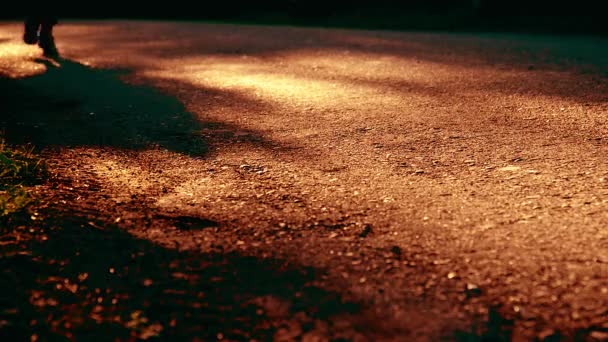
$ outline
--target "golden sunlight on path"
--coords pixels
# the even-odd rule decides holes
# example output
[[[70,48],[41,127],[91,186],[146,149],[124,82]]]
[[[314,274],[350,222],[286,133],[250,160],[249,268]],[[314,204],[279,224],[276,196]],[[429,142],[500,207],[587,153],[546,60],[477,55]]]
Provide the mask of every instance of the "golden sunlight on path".
[[[320,319],[326,323],[296,328],[300,319],[286,311],[279,314],[289,328],[277,329],[275,339],[342,337],[357,340],[429,340],[457,338],[454,332],[484,325],[491,339],[503,329],[516,341],[560,335],[608,337],[608,96],[606,39],[597,38],[557,38],[534,36],[405,33],[149,22],[69,22],[57,27],[57,42],[64,59],[55,66],[36,61],[36,49],[20,44],[19,25],[0,25],[0,72],[38,86],[55,85],[66,98],[75,99],[94,123],[82,125],[73,119],[65,143],[53,137],[41,142],[54,172],[74,183],[97,187],[98,191],[79,190],[80,206],[142,238],[169,248],[206,253],[221,245],[223,251],[264,258],[279,258],[318,270],[314,285],[340,294],[343,300],[363,304],[356,313],[340,313]],[[201,229],[180,229],[173,217],[213,221],[215,225]],[[507,322],[497,327],[485,322],[493,309]],[[45,76],[45,72],[61,75],[63,84]]]

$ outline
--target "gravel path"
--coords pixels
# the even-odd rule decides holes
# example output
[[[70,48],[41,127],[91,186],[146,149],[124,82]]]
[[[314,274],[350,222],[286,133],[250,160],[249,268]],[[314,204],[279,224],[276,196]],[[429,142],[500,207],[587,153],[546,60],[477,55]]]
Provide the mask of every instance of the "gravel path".
[[[84,273],[123,277],[117,282],[99,283],[97,289],[111,288],[118,303],[95,303],[95,296],[81,295],[80,305],[58,302],[64,314],[84,317],[65,328],[48,328],[57,334],[85,334],[91,327],[121,326],[127,336],[159,335],[163,337],[322,341],[327,339],[368,340],[410,340],[465,339],[474,336],[520,340],[552,338],[608,340],[608,42],[602,38],[382,32],[153,22],[67,22],[57,27],[57,42],[64,59],[55,61],[37,59],[38,50],[20,43],[20,25],[0,24],[0,73],[6,75],[8,114],[3,118],[9,143],[30,142],[41,148],[54,178],[37,189],[56,213],[47,219],[57,227],[68,221],[85,228],[69,234],[52,233],[35,248],[56,244],[66,246],[66,261],[89,247],[123,268],[104,264],[92,272],[82,263],[69,273],[63,268],[48,270],[69,277]],[[111,318],[133,306],[148,319],[140,326]],[[143,251],[136,267],[127,268],[128,251]],[[144,282],[142,292],[125,278]],[[166,293],[179,280],[179,295]]]

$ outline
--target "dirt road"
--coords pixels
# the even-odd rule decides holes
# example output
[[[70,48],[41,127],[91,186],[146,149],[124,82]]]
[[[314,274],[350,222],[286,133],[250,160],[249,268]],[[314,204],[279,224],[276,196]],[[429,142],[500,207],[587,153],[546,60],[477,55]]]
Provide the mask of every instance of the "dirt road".
[[[154,22],[67,22],[57,27],[57,43],[63,59],[56,61],[37,59],[37,49],[20,43],[20,25],[0,24],[0,73],[4,74],[6,139],[12,143],[34,142],[46,160],[53,179],[34,188],[46,202],[39,213],[49,230],[32,246],[32,266],[48,279],[18,280],[30,292],[15,289],[42,319],[29,327],[39,335],[144,337],[246,340],[426,340],[482,338],[523,340],[551,338],[608,340],[608,43],[603,38],[473,34],[406,33]]]

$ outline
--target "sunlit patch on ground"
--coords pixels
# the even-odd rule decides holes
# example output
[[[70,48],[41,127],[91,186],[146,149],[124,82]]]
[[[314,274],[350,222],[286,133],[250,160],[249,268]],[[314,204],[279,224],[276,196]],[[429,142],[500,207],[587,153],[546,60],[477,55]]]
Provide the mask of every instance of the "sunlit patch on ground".
[[[378,54],[347,53],[336,51],[319,52],[300,50],[295,52],[283,53],[267,58],[246,57],[242,58],[207,56],[185,58],[174,62],[166,61],[173,67],[144,72],[148,76],[187,81],[194,85],[222,89],[235,89],[249,96],[280,105],[298,104],[300,113],[302,106],[315,114],[328,118],[333,115],[331,101],[340,101],[355,110],[366,109],[366,116],[372,117],[400,112],[394,120],[409,120],[413,118],[423,121],[429,112],[409,112],[409,108],[416,106],[430,108],[434,115],[445,116],[447,120],[473,120],[504,119],[505,114],[513,118],[527,119],[532,115],[543,115],[547,121],[558,117],[588,128],[597,127],[602,124],[602,119],[585,109],[590,104],[597,104],[603,100],[596,92],[590,94],[566,92],[567,85],[560,86],[559,82],[571,79],[572,75],[567,72],[502,69],[489,66],[449,64]],[[583,88],[602,86],[589,79]],[[349,112],[340,112],[340,120],[349,120]],[[438,101],[445,107],[442,111],[433,104]],[[537,90],[551,87],[551,92],[541,92]],[[464,107],[477,106],[476,113]],[[589,120],[579,121],[581,116],[591,116]],[[383,103],[380,113],[375,103]],[[489,98],[488,91],[494,92]],[[539,105],[529,105],[535,101]]]
[[[361,95],[349,89],[342,88],[340,83],[311,79],[278,73],[273,73],[264,68],[260,68],[255,64],[232,64],[214,63],[195,73],[189,71],[183,74],[165,74],[170,77],[184,78],[194,83],[221,89],[238,89],[246,92],[253,96],[277,103],[288,100],[300,104],[309,104],[314,106],[323,107],[329,97],[339,97],[343,99],[350,98],[354,99]],[[160,74],[155,76],[164,76]]]
[[[4,41],[0,38],[0,74],[15,78],[32,76],[44,73],[47,69],[42,65],[34,60],[40,57],[41,53],[39,48],[26,45],[22,42],[15,39]]]

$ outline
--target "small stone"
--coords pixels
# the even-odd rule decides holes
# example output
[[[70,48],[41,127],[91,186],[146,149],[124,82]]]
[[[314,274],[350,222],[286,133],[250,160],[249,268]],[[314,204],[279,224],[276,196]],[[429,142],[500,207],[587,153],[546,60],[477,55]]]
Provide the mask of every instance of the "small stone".
[[[481,289],[475,284],[471,283],[467,283],[465,291],[465,293],[468,297],[472,297],[481,295]]]
[[[372,228],[370,224],[365,224],[362,230],[359,234],[358,236],[362,238],[364,238],[368,236],[372,231]]]
[[[433,265],[443,265],[447,264],[452,260],[448,259],[438,259],[440,260],[435,260],[433,261]]]
[[[520,170],[520,167],[518,166],[514,166],[511,165],[503,167],[497,169],[500,171],[516,171]]]
[[[447,278],[450,279],[454,279],[456,277],[456,273],[454,272],[450,272],[447,274]]]
[[[482,230],[487,230],[492,229],[496,227],[496,225],[490,222],[480,225],[479,228]]]

